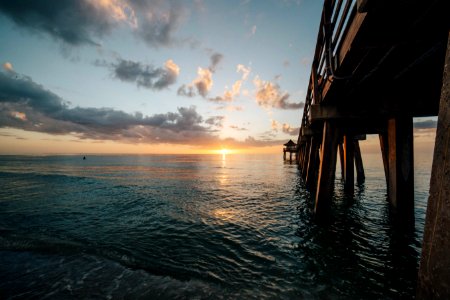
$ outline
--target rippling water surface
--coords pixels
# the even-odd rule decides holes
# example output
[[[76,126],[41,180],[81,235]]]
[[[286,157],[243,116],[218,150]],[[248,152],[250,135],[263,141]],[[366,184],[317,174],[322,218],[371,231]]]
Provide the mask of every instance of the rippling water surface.
[[[354,198],[345,197],[338,174],[332,215],[325,224],[317,223],[311,211],[314,202],[304,187],[297,166],[282,162],[281,155],[179,155],[175,156],[90,156],[85,160],[77,156],[16,157],[0,156],[0,294],[0,298],[51,298],[55,299],[86,298],[210,298],[275,298],[298,299],[348,298],[355,299],[412,297],[414,293],[428,191],[431,157],[416,163],[416,192],[415,229],[405,229],[391,216],[386,200],[386,189],[379,155],[365,156],[367,182],[356,188]]]

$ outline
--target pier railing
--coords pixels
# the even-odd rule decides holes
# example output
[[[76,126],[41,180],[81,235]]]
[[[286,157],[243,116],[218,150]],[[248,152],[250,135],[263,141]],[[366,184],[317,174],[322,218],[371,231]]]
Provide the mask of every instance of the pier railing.
[[[309,118],[311,105],[321,103],[329,85],[334,80],[346,79],[349,75],[339,74],[339,66],[345,56],[340,50],[343,45],[350,26],[357,13],[357,0],[325,0],[320,23],[316,46],[313,59],[311,73],[305,103],[301,126],[300,134],[298,143],[300,143],[300,136],[304,135],[309,129],[310,125]],[[363,12],[365,1],[358,1],[358,10]]]

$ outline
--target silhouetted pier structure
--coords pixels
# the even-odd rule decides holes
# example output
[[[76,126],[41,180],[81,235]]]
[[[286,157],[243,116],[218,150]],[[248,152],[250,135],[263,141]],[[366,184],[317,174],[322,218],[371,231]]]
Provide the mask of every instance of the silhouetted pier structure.
[[[450,226],[449,173],[449,106],[448,96],[449,78],[443,76],[449,34],[450,4],[449,0],[411,1],[390,0],[325,0],[318,34],[299,137],[297,142],[299,167],[307,186],[315,196],[315,214],[320,215],[330,208],[334,185],[337,155],[340,151],[345,192],[353,195],[355,178],[354,165],[356,165],[358,182],[364,182],[364,173],[358,141],[365,138],[365,134],[378,134],[383,158],[389,201],[392,209],[397,215],[413,217],[414,210],[413,117],[436,116],[440,112],[438,130],[445,139],[436,148],[433,165],[433,174],[438,173],[441,177],[433,178],[431,190],[435,184],[438,191],[446,189],[446,193],[438,193],[439,199],[434,201],[430,193],[429,205],[434,207],[435,214],[428,212],[425,233],[425,242],[428,233],[442,238],[434,241],[438,248],[445,244],[445,249],[436,250],[437,256],[427,255],[427,271],[421,268],[419,297],[450,297],[450,259],[442,253],[450,253],[450,230],[436,225],[438,221]],[[445,170],[434,172],[438,165]],[[436,269],[440,274],[429,275]],[[438,261],[445,261],[444,267]],[[437,262],[430,267],[431,262]]]
[[[283,159],[286,160],[286,153],[289,153],[289,161],[292,162],[292,154],[296,155],[294,156],[295,160],[297,160],[297,144],[291,140],[289,140],[285,145],[284,143],[283,154]]]

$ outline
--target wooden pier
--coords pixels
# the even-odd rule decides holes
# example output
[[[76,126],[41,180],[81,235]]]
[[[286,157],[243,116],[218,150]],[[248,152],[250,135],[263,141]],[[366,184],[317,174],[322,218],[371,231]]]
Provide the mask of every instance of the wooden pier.
[[[298,157],[297,154],[297,144],[291,140],[289,140],[285,145],[284,143],[283,154],[283,159],[286,160],[286,153],[289,153],[289,161],[292,162],[292,156],[294,153],[294,158],[296,161]]]
[[[414,178],[413,117],[439,116],[438,129],[447,139],[441,149],[446,155],[435,155],[433,165],[433,183],[446,187],[447,193],[438,195],[448,200],[440,201],[439,208],[445,207],[447,213],[443,214],[439,211],[432,214],[428,213],[425,231],[425,242],[429,235],[440,235],[444,240],[433,247],[447,247],[433,252],[437,255],[450,254],[450,236],[448,229],[435,225],[443,219],[450,226],[449,182],[448,151],[449,118],[448,99],[449,79],[443,76],[449,31],[450,13],[448,0],[421,1],[417,0],[404,1],[396,0],[325,0],[317,40],[297,145],[297,156],[301,175],[315,198],[315,214],[320,217],[330,209],[333,193],[338,151],[340,159],[345,192],[351,196],[354,192],[355,181],[362,183],[365,177],[359,144],[368,134],[378,134],[387,184],[388,199],[393,213],[406,221],[414,218]],[[445,264],[439,267],[440,273],[431,276],[429,268],[422,272],[419,297],[426,298],[450,298],[450,259],[442,257]],[[447,171],[440,171],[440,177],[435,174],[434,167],[445,165]],[[428,258],[428,262],[441,261],[439,257]]]

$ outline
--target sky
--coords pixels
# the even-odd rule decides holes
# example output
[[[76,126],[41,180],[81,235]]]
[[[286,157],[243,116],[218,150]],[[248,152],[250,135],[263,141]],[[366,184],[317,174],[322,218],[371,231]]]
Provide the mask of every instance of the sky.
[[[0,74],[0,154],[99,153],[213,153],[227,148],[230,152],[279,152],[284,142],[297,139],[323,1],[311,0],[235,0],[219,1],[193,0],[189,1],[153,0],[35,0],[0,1],[0,60],[2,67]]]

